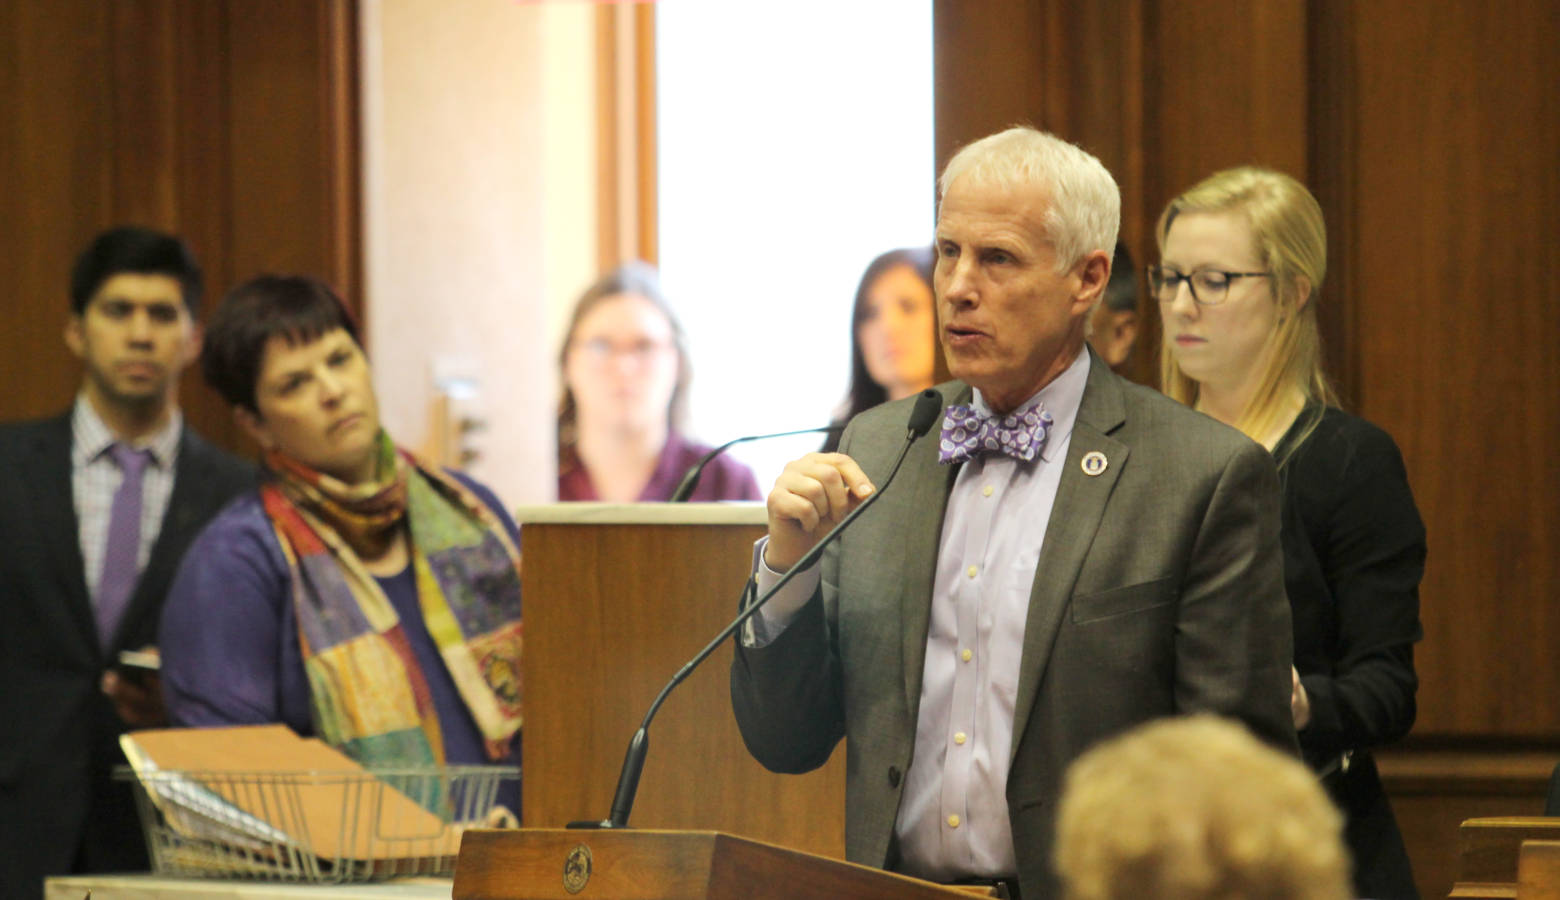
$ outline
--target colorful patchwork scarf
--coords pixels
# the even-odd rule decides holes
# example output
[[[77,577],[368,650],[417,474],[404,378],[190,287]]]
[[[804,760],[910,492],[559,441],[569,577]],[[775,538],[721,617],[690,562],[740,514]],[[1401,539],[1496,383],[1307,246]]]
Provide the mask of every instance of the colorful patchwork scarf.
[[[424,676],[392,604],[360,558],[381,555],[404,521],[423,619],[494,760],[504,759],[521,724],[521,669],[522,633],[518,550],[500,519],[465,485],[397,448],[380,432],[378,479],[364,485],[348,485],[272,450],[264,459],[274,477],[261,488],[262,501],[291,567],[294,603],[317,735],[364,764],[411,765],[444,763],[442,728]]]

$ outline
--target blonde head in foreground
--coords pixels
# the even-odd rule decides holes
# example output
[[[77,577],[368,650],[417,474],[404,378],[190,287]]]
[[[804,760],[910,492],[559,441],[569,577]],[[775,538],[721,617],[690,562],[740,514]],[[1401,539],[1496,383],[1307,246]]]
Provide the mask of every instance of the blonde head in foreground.
[[[1341,839],[1342,820],[1312,774],[1298,761],[1260,743],[1239,725],[1209,715],[1156,721],[1100,745],[1081,756],[1067,771],[1058,816],[1055,862],[1068,900],[1235,900],[1342,900],[1351,896],[1347,855]]]

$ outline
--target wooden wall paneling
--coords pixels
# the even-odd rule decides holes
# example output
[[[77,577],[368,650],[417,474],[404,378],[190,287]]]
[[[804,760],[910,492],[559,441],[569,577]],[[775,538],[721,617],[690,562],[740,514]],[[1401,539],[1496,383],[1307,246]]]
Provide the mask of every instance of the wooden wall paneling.
[[[334,281],[354,303],[359,262],[355,3],[350,0],[293,0],[276,4],[155,0],[41,2],[0,3],[0,111],[10,125],[0,137],[0,178],[26,189],[0,192],[0,273],[11,292],[6,302],[12,325],[0,334],[0,379],[9,387],[0,400],[0,420],[48,415],[67,405],[79,381],[79,368],[62,344],[70,263],[93,234],[113,224],[136,223],[173,231],[189,240],[206,273],[206,309],[239,278],[265,267],[316,273]],[[248,452],[228,412],[192,372],[185,377],[180,398],[189,422],[218,442]]]
[[[79,380],[77,364],[63,344],[62,329],[69,314],[68,283],[70,265],[82,244],[111,217],[106,186],[112,178],[107,151],[112,142],[112,107],[108,89],[109,8],[91,0],[54,4],[0,3],[0,118],[7,124],[0,132],[0,179],[7,187],[0,191],[0,283],[4,283],[6,322],[0,336],[0,421],[54,415],[70,402]]]
[[[232,3],[228,10],[228,47],[230,71],[229,142],[235,264],[240,279],[258,271],[298,271],[325,277],[350,297],[357,283],[355,252],[337,246],[342,222],[356,216],[356,161],[335,159],[334,154],[355,142],[340,136],[356,130],[355,108],[339,108],[342,93],[328,82],[356,65],[339,57],[352,54],[351,17],[342,16],[338,0],[283,0],[265,4]]]
[[[326,133],[322,149],[329,175],[324,199],[329,252],[328,270],[340,291],[366,316],[363,269],[362,132],[360,111],[361,73],[358,0],[330,0],[319,18],[321,49],[325,55],[323,79],[319,87],[323,91]]]
[[[139,0],[112,4],[108,53],[114,138],[109,159],[112,175],[108,183],[112,213],[109,224],[135,223],[169,231],[185,238],[202,267],[205,285],[199,315],[207,316],[230,281],[229,265],[220,242],[226,217],[207,214],[227,207],[228,196],[218,180],[192,181],[192,172],[225,164],[224,146],[206,139],[220,120],[220,106],[199,102],[225,80],[211,78],[210,60],[220,63],[223,42],[201,23],[224,12],[219,4],[191,4],[168,0]],[[189,368],[180,383],[180,407],[187,418],[204,436],[235,449],[246,445],[223,402],[205,387],[197,366]]]
[[[177,178],[176,228],[192,245],[204,268],[206,279],[204,314],[208,314],[237,278],[233,269],[232,198],[229,189],[231,156],[227,124],[229,116],[228,16],[225,4],[193,2],[182,5],[175,23],[177,52],[173,61],[177,94],[175,102],[177,136],[170,161]]]
[[[233,160],[228,125],[231,115],[228,3],[181,2],[177,7],[175,53],[172,61],[176,91],[171,112],[178,133],[169,161],[176,178],[177,208],[169,225],[190,243],[205,270],[205,287],[202,316],[207,318],[242,274],[235,268],[232,177]],[[226,403],[206,386],[197,368],[190,369],[181,386],[181,406],[204,435],[245,455],[253,455],[253,443],[236,424]],[[134,48],[136,43],[127,36],[127,46]]]
[[[1387,2],[1358,18],[1358,184],[1360,410],[1395,435],[1403,449],[1429,536],[1429,561],[1421,600],[1426,636],[1419,649],[1421,735],[1477,735],[1555,740],[1560,737],[1560,668],[1550,664],[1560,613],[1554,601],[1560,528],[1560,484],[1554,476],[1553,445],[1560,428],[1560,365],[1552,347],[1560,316],[1552,297],[1560,223],[1560,121],[1553,115],[1552,87],[1560,81],[1560,59],[1551,50],[1560,35],[1560,14],[1552,0],[1511,0],[1497,17],[1478,9]]]
[[[1305,3],[1297,0],[1250,4],[1240,0],[1159,0],[1149,21],[1150,67],[1145,76],[1149,164],[1158,170],[1153,180],[1157,195],[1146,198],[1155,218],[1171,197],[1217,170],[1240,164],[1261,164],[1304,178],[1307,174],[1307,86]]]
[[[1043,125],[1046,98],[1044,89],[1047,4],[1025,0],[934,0],[934,88],[936,168],[939,172],[960,146],[1015,124]]]
[[[176,180],[180,87],[176,79],[177,60],[185,49],[178,44],[173,0],[137,0],[110,4],[112,43],[108,52],[115,138],[110,164],[112,168],[111,193],[115,222],[144,223],[169,223],[168,228],[179,231]]]
[[[1306,182],[1321,205],[1327,225],[1327,275],[1315,299],[1327,373],[1347,409],[1356,409],[1359,395],[1359,339],[1356,315],[1360,288],[1356,271],[1360,263],[1354,212],[1360,187],[1356,179],[1358,95],[1356,85],[1354,17],[1358,8],[1347,0],[1314,0],[1308,26],[1310,85],[1309,177]]]

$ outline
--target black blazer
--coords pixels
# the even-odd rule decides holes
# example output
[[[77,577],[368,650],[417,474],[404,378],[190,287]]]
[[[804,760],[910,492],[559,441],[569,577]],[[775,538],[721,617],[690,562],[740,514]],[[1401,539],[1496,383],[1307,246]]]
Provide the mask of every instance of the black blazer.
[[[100,648],[84,575],[71,487],[71,422],[69,413],[52,419],[0,426],[0,677],[0,897],[41,898],[44,875],[146,868],[145,848],[126,789],[108,779],[111,767],[124,761],[116,742],[124,727],[97,686],[106,667],[120,650],[154,643],[164,597],[186,547],[208,520],[232,497],[255,486],[255,468],[215,448],[185,427],[181,435],[174,487],[160,533],[110,648]]]
[[[1281,477],[1285,583],[1292,611],[1296,666],[1310,699],[1311,721],[1299,735],[1302,750],[1346,815],[1345,839],[1353,860],[1356,896],[1398,900],[1418,897],[1405,845],[1370,752],[1407,734],[1416,718],[1417,681],[1412,645],[1423,637],[1417,595],[1427,555],[1426,532],[1412,495],[1401,455],[1391,436],[1372,424],[1334,408],[1308,407],[1274,449]],[[1351,752],[1350,764],[1345,770],[1339,758]]]

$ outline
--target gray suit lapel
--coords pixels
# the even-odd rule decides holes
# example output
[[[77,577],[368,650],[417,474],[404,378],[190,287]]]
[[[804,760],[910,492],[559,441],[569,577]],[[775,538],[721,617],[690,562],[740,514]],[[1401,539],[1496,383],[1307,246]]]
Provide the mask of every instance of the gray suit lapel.
[[[1073,431],[1041,552],[1030,597],[1015,704],[1015,720],[1010,754],[1015,756],[1047,669],[1048,659],[1084,559],[1094,539],[1105,506],[1129,453],[1127,446],[1107,436],[1125,421],[1125,407],[1120,380],[1091,352],[1091,368]],[[1084,475],[1080,460],[1090,452],[1101,452],[1108,462],[1104,472],[1096,476]]]
[[[915,479],[905,488],[913,488],[914,493],[906,520],[906,557],[900,597],[903,674],[906,709],[910,721],[915,722],[918,714],[931,607],[942,527],[949,495],[959,467],[938,463],[940,420],[931,433],[912,448],[901,477]],[[940,386],[946,403],[968,403],[973,395],[969,386],[956,382]]]

